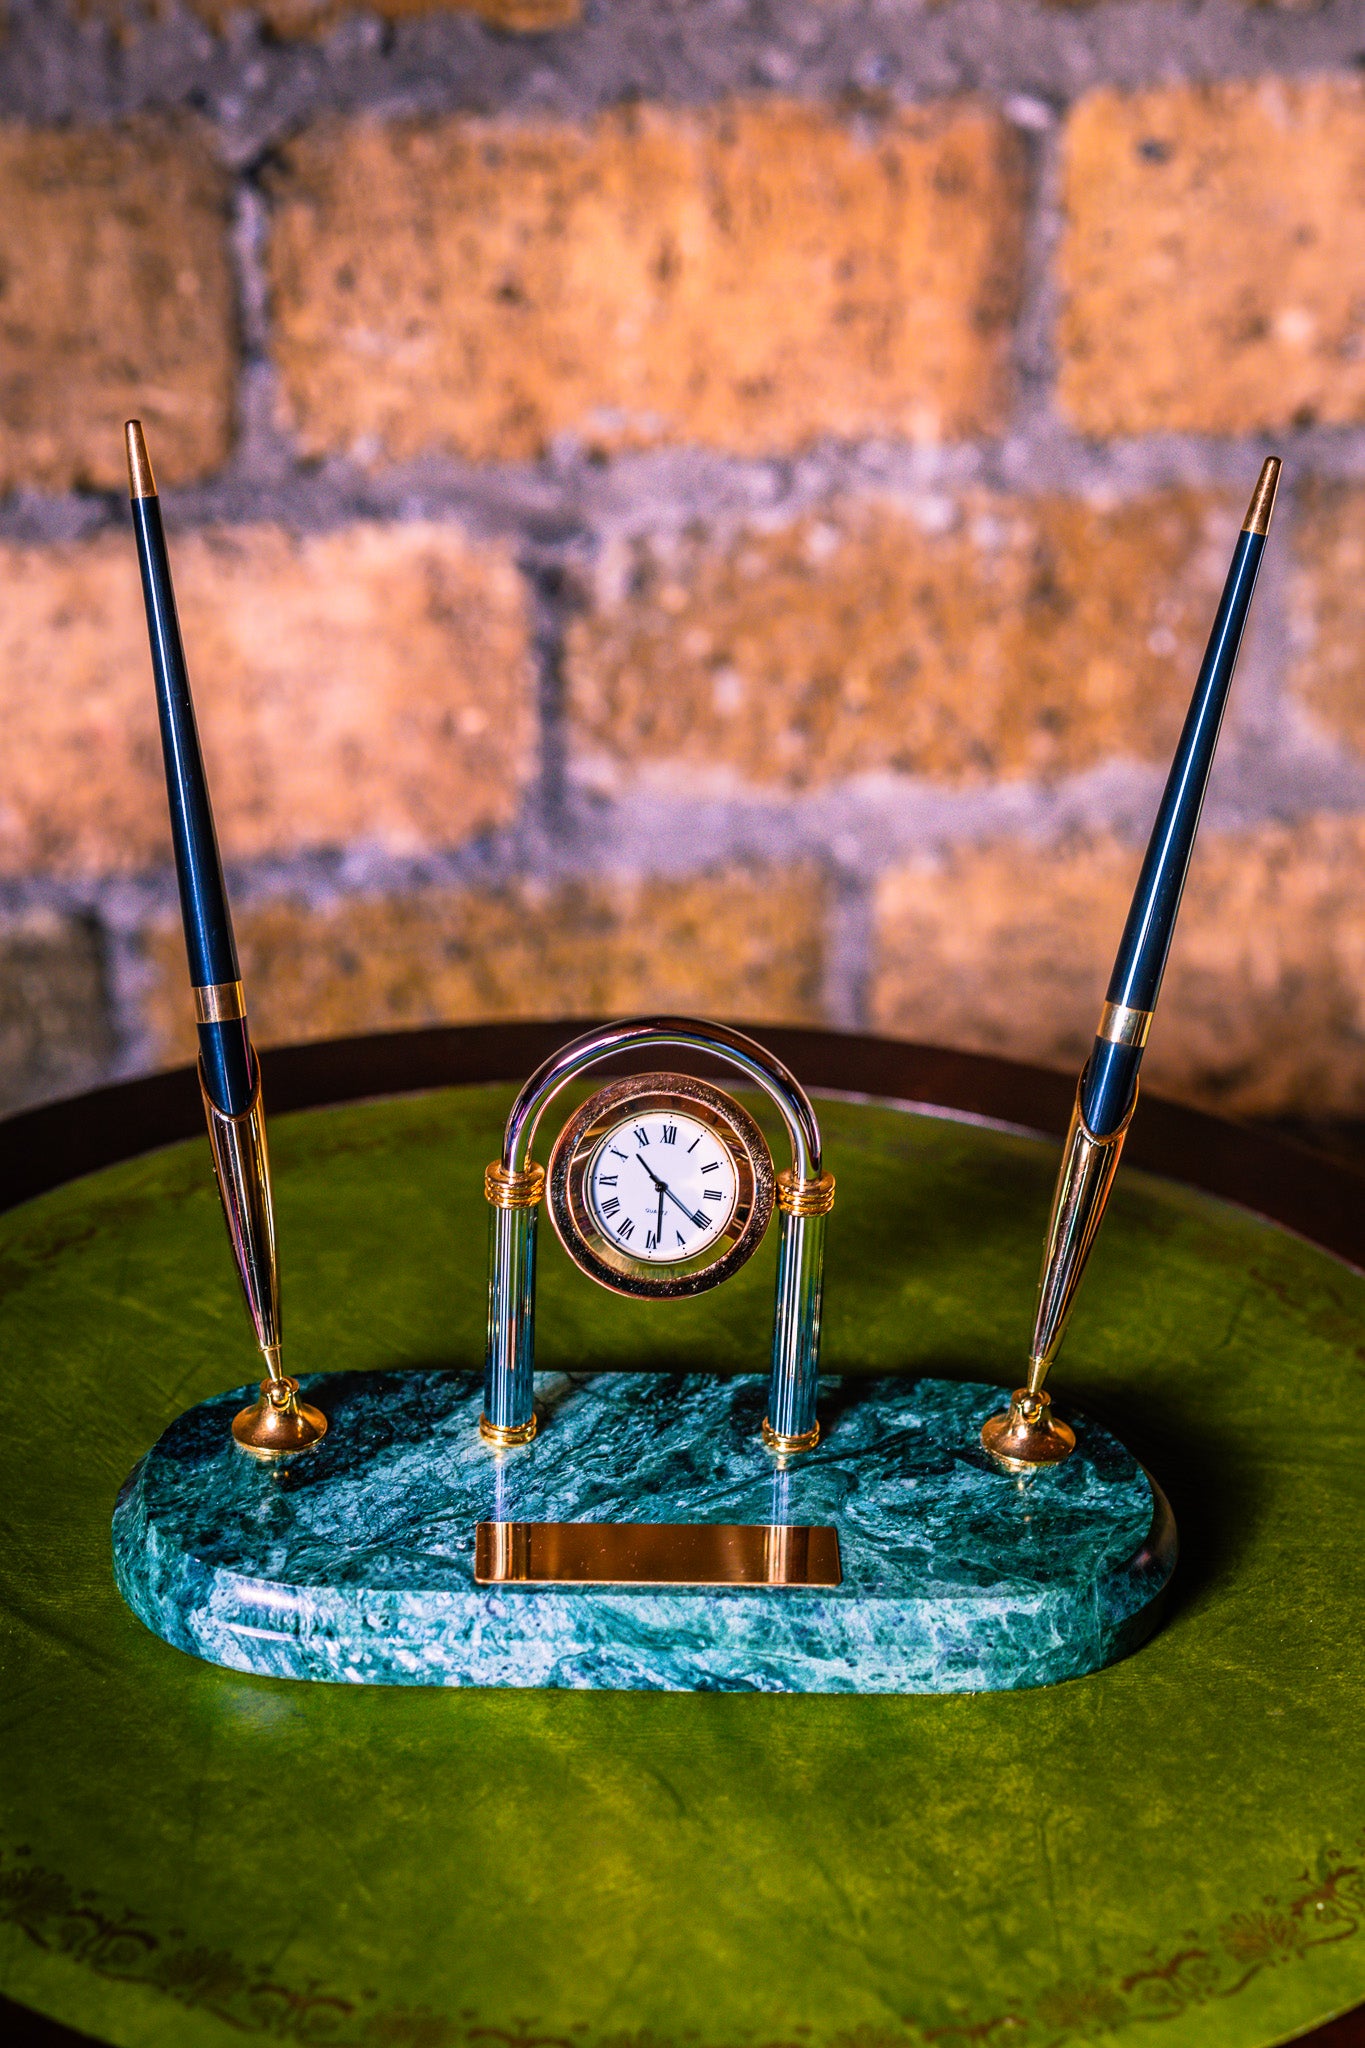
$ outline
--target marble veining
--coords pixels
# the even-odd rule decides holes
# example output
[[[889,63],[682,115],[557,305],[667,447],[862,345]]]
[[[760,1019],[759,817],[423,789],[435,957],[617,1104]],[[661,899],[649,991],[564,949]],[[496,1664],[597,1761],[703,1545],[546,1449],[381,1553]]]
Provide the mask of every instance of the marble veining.
[[[766,1385],[760,1377],[608,1373],[537,1380],[542,1431],[529,1447],[495,1454],[477,1436],[482,1380],[450,1371],[312,1375],[300,1387],[332,1425],[321,1444],[284,1464],[261,1464],[232,1444],[228,1423],[254,1391],[245,1387],[186,1411],[142,1460],[120,1493],[113,1528],[116,1581],[133,1612],[168,1643],[235,1670],[299,1679],[392,1684],[846,1692],[960,1692],[1039,1686],[1090,1672],[1128,1653],[1151,1631],[1176,1557],[1170,1513],[1135,1459],[1100,1426],[1076,1416],[1078,1451],[1064,1466],[1016,1478],[995,1467],[978,1445],[980,1423],[1002,1403],[1000,1388],[927,1379],[846,1377],[821,1383],[821,1445],[781,1470],[757,1443]],[[474,1525],[483,1519],[833,1523],[839,1531],[844,1580],[837,1589],[488,1588],[473,1583]]]

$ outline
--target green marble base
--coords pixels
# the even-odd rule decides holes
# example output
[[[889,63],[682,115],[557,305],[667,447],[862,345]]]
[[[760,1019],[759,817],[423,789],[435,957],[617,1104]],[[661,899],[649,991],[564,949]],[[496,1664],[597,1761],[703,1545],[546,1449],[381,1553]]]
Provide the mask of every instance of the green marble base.
[[[823,1438],[816,1450],[779,1468],[758,1443],[766,1387],[759,1377],[628,1373],[549,1377],[540,1383],[541,1434],[517,1452],[490,1452],[476,1433],[482,1386],[471,1374],[421,1372],[314,1375],[304,1389],[332,1423],[322,1444],[285,1464],[260,1463],[234,1446],[227,1427],[249,1388],[200,1404],[172,1424],[123,1489],[113,1522],[117,1582],[133,1612],[169,1643],[234,1669],[279,1677],[381,1684],[789,1692],[984,1692],[1051,1684],[1110,1665],[1149,1634],[1175,1561],[1175,1528],[1163,1498],[1128,1451],[1095,1424],[1077,1420],[1078,1450],[1065,1465],[1021,1477],[1001,1471],[979,1447],[980,1423],[1003,1404],[999,1387],[896,1377],[827,1383],[821,1402]],[[478,1586],[473,1579],[475,1525],[482,1520],[832,1524],[838,1531],[844,1577],[837,1588]]]

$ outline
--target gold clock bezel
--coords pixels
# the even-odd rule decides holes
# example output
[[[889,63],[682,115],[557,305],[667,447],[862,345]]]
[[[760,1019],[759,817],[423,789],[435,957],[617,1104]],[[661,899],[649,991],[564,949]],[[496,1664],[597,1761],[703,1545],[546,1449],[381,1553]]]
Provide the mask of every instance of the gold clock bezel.
[[[774,1206],[775,1174],[767,1140],[751,1115],[724,1091],[688,1075],[655,1073],[625,1078],[602,1087],[566,1122],[554,1144],[547,1171],[548,1207],[554,1229],[568,1255],[583,1272],[610,1291],[637,1298],[688,1298],[730,1279],[756,1251],[768,1228]],[[671,1110],[705,1124],[728,1150],[736,1173],[737,1195],[731,1217],[711,1245],[690,1259],[670,1264],[633,1258],[608,1239],[593,1213],[587,1190],[591,1165],[604,1139],[630,1117],[666,1113]]]

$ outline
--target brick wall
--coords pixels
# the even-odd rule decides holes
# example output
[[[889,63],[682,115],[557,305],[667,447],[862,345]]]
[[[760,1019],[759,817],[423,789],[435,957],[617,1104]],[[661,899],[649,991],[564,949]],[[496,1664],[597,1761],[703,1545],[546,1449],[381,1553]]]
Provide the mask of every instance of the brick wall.
[[[1122,0],[1091,8],[999,0],[380,0],[359,14],[337,0],[8,1],[0,83],[0,1094],[11,1103],[187,1055],[190,1035],[146,648],[123,480],[122,419],[145,418],[162,489],[254,1016],[267,1040],[442,1019],[668,1007],[869,1027],[1071,1065],[1081,1056],[1237,524],[1263,453],[1282,453],[1288,475],[1147,1071],[1168,1092],[1246,1114],[1365,1112],[1365,0],[1302,7]]]

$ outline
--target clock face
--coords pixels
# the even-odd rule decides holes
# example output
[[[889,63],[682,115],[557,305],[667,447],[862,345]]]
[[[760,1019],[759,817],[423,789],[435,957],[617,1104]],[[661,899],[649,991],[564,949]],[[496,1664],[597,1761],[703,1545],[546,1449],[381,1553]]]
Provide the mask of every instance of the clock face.
[[[568,1254],[585,1273],[612,1291],[643,1297],[680,1297],[698,1294],[726,1279],[756,1251],[771,1218],[775,1188],[771,1156],[759,1125],[735,1099],[693,1076],[652,1074],[609,1083],[566,1122],[550,1155],[547,1180],[551,1221]]]
[[[732,1221],[740,1191],[732,1153],[709,1125],[680,1109],[624,1118],[601,1139],[587,1175],[588,1200],[602,1235],[640,1261],[662,1265],[679,1264],[710,1248]]]

